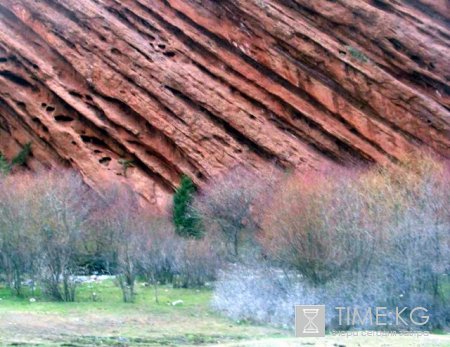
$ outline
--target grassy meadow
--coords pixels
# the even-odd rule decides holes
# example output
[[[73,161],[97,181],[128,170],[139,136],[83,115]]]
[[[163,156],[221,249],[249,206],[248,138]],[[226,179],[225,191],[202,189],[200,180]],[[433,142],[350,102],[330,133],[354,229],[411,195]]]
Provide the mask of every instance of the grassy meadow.
[[[244,322],[233,321],[212,311],[210,305],[212,290],[207,288],[199,289],[180,289],[169,286],[161,286],[157,287],[158,303],[155,299],[155,288],[138,284],[135,303],[123,303],[121,289],[111,279],[102,282],[86,283],[81,285],[75,302],[51,302],[40,298],[40,293],[35,293],[35,297],[28,293],[23,297],[12,296],[8,288],[0,288],[0,345],[5,346],[237,346],[422,346],[450,346],[450,336],[435,334],[425,337],[390,337],[386,338],[342,337],[329,336],[315,339],[300,339],[293,337],[292,331]],[[181,304],[172,305],[181,299]]]
[[[159,304],[155,300],[155,291],[153,287],[138,286],[135,303],[124,303],[120,290],[111,279],[100,283],[85,283],[80,287],[76,302],[68,303],[42,301],[38,298],[35,302],[30,302],[30,297],[19,298],[10,295],[9,289],[0,289],[0,342],[5,345],[38,345],[51,346],[55,345],[76,346],[100,345],[111,346],[178,346],[203,345],[236,342],[257,338],[272,338],[289,336],[289,333],[271,328],[250,325],[245,323],[233,322],[214,313],[209,308],[209,303],[212,293],[210,289],[175,289],[170,286],[159,286],[158,291]],[[182,304],[172,305],[172,302],[183,300]],[[96,295],[96,301],[92,301],[94,291]]]

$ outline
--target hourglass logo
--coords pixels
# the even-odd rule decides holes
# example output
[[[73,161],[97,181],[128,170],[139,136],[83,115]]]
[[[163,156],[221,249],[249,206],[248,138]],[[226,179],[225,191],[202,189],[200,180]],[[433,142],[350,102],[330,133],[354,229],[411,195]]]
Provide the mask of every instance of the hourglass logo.
[[[325,305],[304,306],[306,305],[295,305],[295,314],[296,336],[299,337],[325,337]]]

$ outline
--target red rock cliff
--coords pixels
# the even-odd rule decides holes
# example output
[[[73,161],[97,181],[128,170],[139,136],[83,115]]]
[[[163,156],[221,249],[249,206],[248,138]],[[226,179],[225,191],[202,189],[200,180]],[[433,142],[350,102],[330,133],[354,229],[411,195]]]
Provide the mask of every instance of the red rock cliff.
[[[10,157],[25,143],[31,141],[33,156],[30,167],[69,165],[80,171],[90,185],[98,185],[115,180],[126,181],[153,204],[163,207],[183,172],[200,182],[236,164],[246,163],[262,170],[271,162],[286,167],[317,167],[327,162],[394,161],[413,148],[426,147],[445,157],[450,157],[450,45],[450,4],[446,0],[104,0],[2,0],[0,4],[0,150]],[[127,161],[134,163],[124,176]]]

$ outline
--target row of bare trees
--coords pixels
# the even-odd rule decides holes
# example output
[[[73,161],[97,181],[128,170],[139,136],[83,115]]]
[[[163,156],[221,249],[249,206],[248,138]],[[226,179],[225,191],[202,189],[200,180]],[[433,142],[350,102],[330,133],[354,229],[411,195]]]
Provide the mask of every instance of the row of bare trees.
[[[220,258],[220,244],[209,238],[201,240],[187,240],[176,235],[168,217],[150,214],[141,208],[135,193],[123,187],[113,186],[100,192],[93,192],[83,182],[80,176],[71,171],[52,171],[35,174],[20,174],[4,177],[0,181],[0,274],[16,295],[24,295],[24,283],[40,289],[47,297],[61,301],[75,301],[78,275],[88,274],[94,271],[101,271],[115,275],[123,293],[124,301],[134,301],[136,276],[142,276],[152,283],[176,281],[179,286],[197,286],[214,279]]]
[[[50,173],[45,175],[41,175],[38,180],[29,175],[24,174],[6,177],[0,181],[0,231],[1,267],[6,277],[7,282],[15,291],[18,296],[22,294],[22,283],[27,275],[34,282],[38,276],[43,286],[43,290],[50,296],[58,300],[72,301],[74,297],[74,290],[71,284],[71,277],[75,272],[77,250],[87,228],[88,218],[90,211],[91,193],[76,175],[69,173]]]
[[[324,169],[322,173],[315,172],[285,175],[279,178],[275,186],[255,201],[252,216],[257,216],[257,227],[253,238],[260,251],[257,264],[239,264],[224,272],[216,286],[215,306],[236,319],[254,319],[289,326],[294,321],[291,308],[296,304],[326,304],[331,306],[372,307],[379,306],[426,307],[432,312],[434,328],[450,324],[450,293],[448,293],[450,266],[450,171],[448,165],[425,155],[407,159],[399,166],[345,169],[334,168]],[[245,195],[242,190],[254,191],[255,183],[253,178],[241,187],[240,195]],[[226,224],[219,219],[218,228]],[[237,225],[231,217],[230,224]],[[237,229],[246,230],[242,225]]]
[[[434,310],[434,316],[442,322],[449,316],[448,274],[450,270],[450,179],[448,166],[426,156],[404,161],[401,166],[346,170],[334,168],[318,173],[289,174],[277,172],[264,176],[241,167],[213,180],[190,199],[192,215],[201,219],[202,237],[185,238],[176,234],[172,223],[167,217],[152,215],[142,209],[135,194],[126,188],[113,186],[101,192],[94,193],[85,186],[78,175],[65,171],[46,172],[35,175],[13,175],[0,180],[0,273],[19,296],[23,292],[22,283],[31,279],[49,296],[57,300],[75,300],[77,274],[96,270],[114,274],[122,290],[124,301],[134,301],[136,280],[139,275],[154,284],[169,282],[179,286],[198,286],[215,279],[219,270],[224,270],[216,287],[215,304],[218,309],[232,309],[235,318],[270,317],[289,317],[291,306],[299,300],[306,304],[315,304],[319,300],[339,306],[366,305],[420,305]]]

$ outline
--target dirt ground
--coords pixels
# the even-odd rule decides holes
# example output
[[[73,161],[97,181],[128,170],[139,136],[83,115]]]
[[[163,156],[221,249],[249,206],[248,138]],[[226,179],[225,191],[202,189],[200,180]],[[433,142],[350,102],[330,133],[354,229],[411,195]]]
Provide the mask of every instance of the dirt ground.
[[[285,336],[275,329],[245,325],[241,326],[232,324],[225,326],[224,322],[215,318],[208,320],[203,317],[188,317],[169,315],[151,315],[143,316],[134,314],[118,316],[107,313],[103,313],[83,315],[63,315],[54,313],[2,312],[0,316],[0,345],[31,346],[157,346],[220,346],[239,347],[250,346],[257,347],[288,346],[346,347],[359,346],[365,347],[386,346],[410,347],[417,346],[450,346],[450,335],[432,335],[425,337],[341,337],[328,336],[324,338],[296,338]]]

